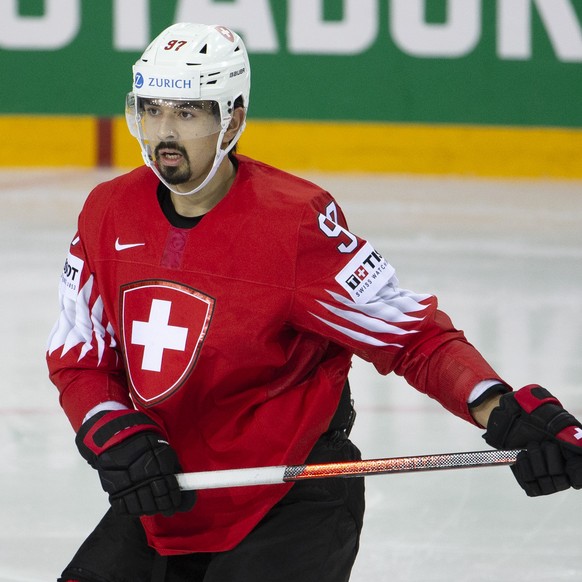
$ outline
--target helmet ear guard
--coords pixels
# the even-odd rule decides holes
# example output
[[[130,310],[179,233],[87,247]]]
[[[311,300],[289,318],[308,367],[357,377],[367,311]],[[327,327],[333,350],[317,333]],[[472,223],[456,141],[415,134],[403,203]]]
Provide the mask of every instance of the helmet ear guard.
[[[125,107],[125,117],[129,132],[134,138],[139,139],[137,127],[139,119],[138,118],[138,114],[136,106],[136,97],[133,92],[129,92],[126,96]]]

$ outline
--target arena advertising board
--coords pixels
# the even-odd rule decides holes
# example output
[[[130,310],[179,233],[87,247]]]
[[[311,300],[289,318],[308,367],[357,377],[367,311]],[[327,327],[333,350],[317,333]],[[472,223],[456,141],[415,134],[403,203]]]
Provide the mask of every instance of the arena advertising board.
[[[0,114],[27,113],[112,116],[122,114],[125,94],[131,85],[131,66],[156,33],[173,22],[190,21],[226,24],[244,36],[253,65],[252,116],[261,119],[324,120],[418,123],[582,127],[582,109],[579,104],[582,88],[582,0],[100,0],[3,0],[0,5]]]

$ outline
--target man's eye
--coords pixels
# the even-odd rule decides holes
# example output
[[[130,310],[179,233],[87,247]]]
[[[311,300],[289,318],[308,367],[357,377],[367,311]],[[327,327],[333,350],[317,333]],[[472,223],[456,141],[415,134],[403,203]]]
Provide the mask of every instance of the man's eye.
[[[186,110],[180,110],[179,115],[182,119],[189,119],[193,117],[194,115],[192,111]]]

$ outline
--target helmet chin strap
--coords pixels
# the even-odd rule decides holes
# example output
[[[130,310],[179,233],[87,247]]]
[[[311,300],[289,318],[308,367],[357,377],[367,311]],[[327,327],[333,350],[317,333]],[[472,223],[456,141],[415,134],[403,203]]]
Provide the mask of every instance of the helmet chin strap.
[[[142,154],[145,162],[152,170],[164,185],[174,193],[181,196],[186,196],[194,194],[201,190],[212,180],[225,157],[232,148],[236,140],[233,140],[225,150],[221,148],[223,137],[228,127],[224,127],[221,131],[218,137],[217,142],[216,152],[213,164],[209,172],[203,182],[193,189],[185,192],[177,189],[177,185],[170,184],[162,175],[152,158],[148,153],[146,147],[142,147]]]
[[[203,182],[192,190],[185,192],[177,190],[175,185],[169,184],[160,172],[148,150],[142,129],[138,113],[136,113],[136,122],[137,138],[140,144],[143,159],[145,163],[165,186],[174,193],[181,196],[186,196],[194,194],[198,192],[206,186],[214,177],[223,160],[235,145],[246,126],[246,119],[243,120],[236,134],[224,150],[221,146],[224,136],[229,127],[231,118],[227,122],[222,124],[222,128],[218,136],[214,161],[210,170]]]

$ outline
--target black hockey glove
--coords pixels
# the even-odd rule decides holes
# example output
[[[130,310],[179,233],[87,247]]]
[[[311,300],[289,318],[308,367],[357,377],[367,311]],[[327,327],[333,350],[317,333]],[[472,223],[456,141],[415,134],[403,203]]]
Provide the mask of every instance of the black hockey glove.
[[[166,516],[190,510],[196,501],[195,491],[181,491],[175,477],[181,470],[176,454],[165,439],[161,428],[145,414],[131,410],[106,411],[95,414],[82,425],[76,437],[76,444],[82,456],[98,471],[103,489],[108,493],[111,505],[117,513],[137,516],[161,513]]]
[[[499,404],[491,413],[484,438],[488,444],[498,449],[526,449],[519,453],[516,463],[511,467],[517,480],[528,496],[546,495],[570,488],[582,489],[582,424],[562,407],[561,403],[544,388],[537,385],[529,385],[517,391],[502,395]]]

